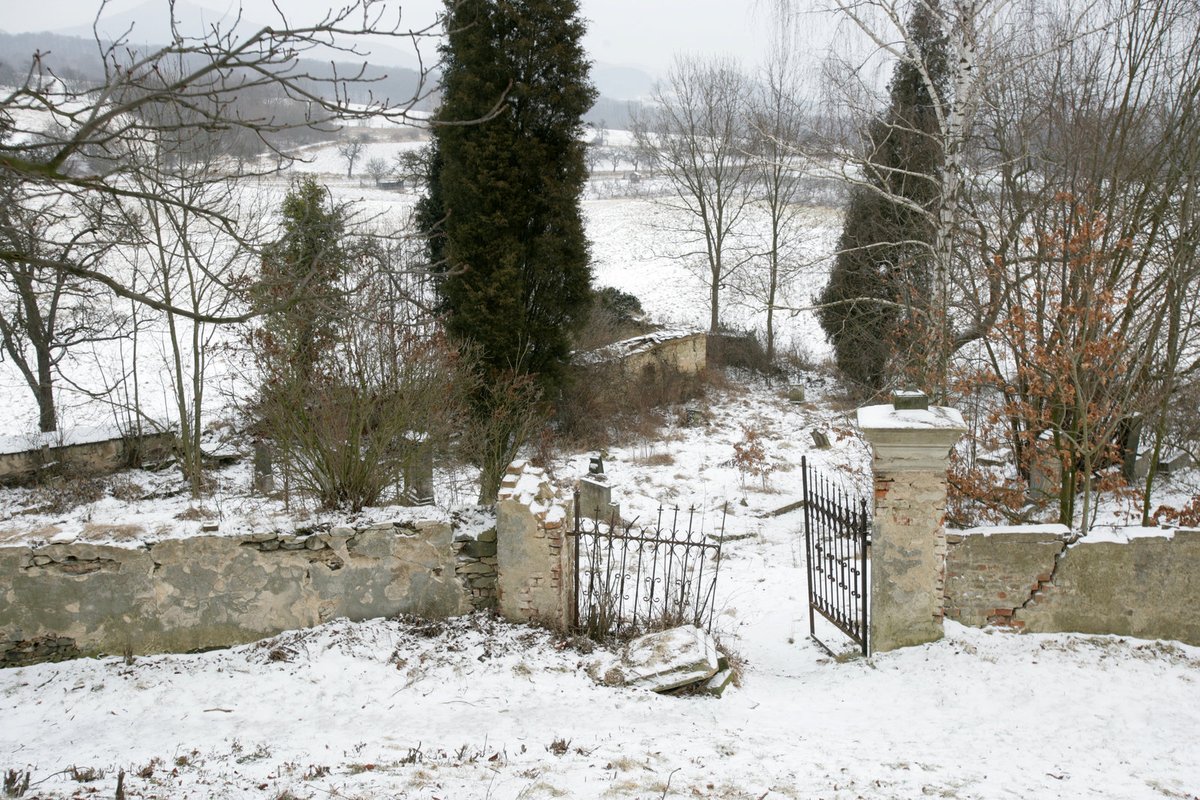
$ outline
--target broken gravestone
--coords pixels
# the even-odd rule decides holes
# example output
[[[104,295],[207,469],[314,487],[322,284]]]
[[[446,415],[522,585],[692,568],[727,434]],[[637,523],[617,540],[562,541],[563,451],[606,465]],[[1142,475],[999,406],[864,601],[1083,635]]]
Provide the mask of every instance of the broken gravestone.
[[[722,658],[711,635],[692,624],[664,631],[645,635],[631,641],[627,647],[620,662],[605,675],[605,682],[635,688],[645,688],[657,692],[663,692],[712,679],[720,671]]]

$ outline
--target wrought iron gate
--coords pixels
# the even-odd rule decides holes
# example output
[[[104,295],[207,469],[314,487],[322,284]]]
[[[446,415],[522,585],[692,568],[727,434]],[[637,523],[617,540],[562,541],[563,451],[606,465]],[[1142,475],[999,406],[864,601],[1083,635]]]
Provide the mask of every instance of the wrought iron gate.
[[[707,533],[696,509],[659,508],[656,524],[639,528],[614,516],[606,522],[580,513],[578,491],[575,496],[575,527],[570,534],[574,543],[572,584],[575,600],[572,617],[574,628],[596,638],[633,633],[688,623],[711,631],[725,517],[723,508],[719,529]]]
[[[820,614],[860,647],[864,656],[869,654],[868,628],[870,519],[865,499],[856,500],[828,479],[809,467],[806,458],[802,458],[805,543],[808,580],[810,633],[813,639],[825,649],[830,650],[816,635],[816,613]]]

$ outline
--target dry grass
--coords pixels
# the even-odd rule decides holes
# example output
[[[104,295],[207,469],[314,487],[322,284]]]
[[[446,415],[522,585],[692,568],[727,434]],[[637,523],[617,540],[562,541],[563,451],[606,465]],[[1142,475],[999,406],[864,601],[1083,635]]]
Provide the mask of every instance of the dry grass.
[[[111,524],[85,523],[80,538],[82,540],[110,540],[119,542],[136,540],[146,531],[141,525],[133,524]]]

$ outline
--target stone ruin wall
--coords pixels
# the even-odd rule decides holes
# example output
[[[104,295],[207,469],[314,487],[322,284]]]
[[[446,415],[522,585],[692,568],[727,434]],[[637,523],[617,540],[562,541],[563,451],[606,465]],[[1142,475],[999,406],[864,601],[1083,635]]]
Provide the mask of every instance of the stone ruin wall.
[[[947,617],[973,627],[992,626],[1043,633],[1062,632],[1123,635],[1152,639],[1170,639],[1200,646],[1200,537],[1200,531],[1146,532],[1128,539],[1083,540],[1070,544],[1071,533],[1063,526],[1030,526],[980,531],[950,531],[947,535],[945,598]]]
[[[182,652],[247,643],[288,630],[313,626],[338,617],[360,620],[406,613],[435,618],[465,614],[487,597],[486,587],[472,585],[482,573],[462,573],[461,551],[476,547],[464,541],[456,554],[448,521],[383,523],[361,528],[338,527],[308,534],[267,533],[240,537],[203,536],[158,542],[135,548],[76,543],[0,547],[0,666],[79,655]]]
[[[406,613],[428,618],[445,618],[477,610],[498,610],[511,620],[541,623],[561,630],[569,621],[567,595],[571,553],[568,534],[572,502],[555,489],[545,471],[520,461],[508,468],[499,497],[496,526],[479,533],[455,533],[448,520],[333,528],[302,533],[267,533],[238,536],[206,535],[129,547],[78,542],[0,546],[0,667],[82,656],[185,652],[252,642],[288,630],[310,627],[338,617],[360,620]]]
[[[0,453],[0,484],[18,484],[32,479],[50,466],[74,474],[108,474],[126,466],[133,461],[142,459],[157,460],[167,457],[171,453],[174,442],[174,434],[147,434],[139,436],[57,446],[49,446],[15,452]]]

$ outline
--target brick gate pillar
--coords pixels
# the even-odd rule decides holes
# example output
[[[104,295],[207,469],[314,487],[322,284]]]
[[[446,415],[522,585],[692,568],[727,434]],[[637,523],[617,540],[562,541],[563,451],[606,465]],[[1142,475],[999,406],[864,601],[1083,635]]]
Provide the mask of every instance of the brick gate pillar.
[[[573,550],[567,534],[572,513],[572,500],[557,492],[544,469],[534,467],[522,460],[509,466],[498,493],[497,516],[497,599],[500,613],[509,621],[535,623],[559,630],[566,630],[574,600],[571,590]]]
[[[891,404],[858,408],[858,424],[874,451],[874,512],[871,554],[870,609],[871,650],[878,652],[934,641],[943,635],[945,557],[946,549],[944,522],[949,451],[966,430],[961,413],[950,407],[929,407],[926,396],[918,392],[897,392]]]

